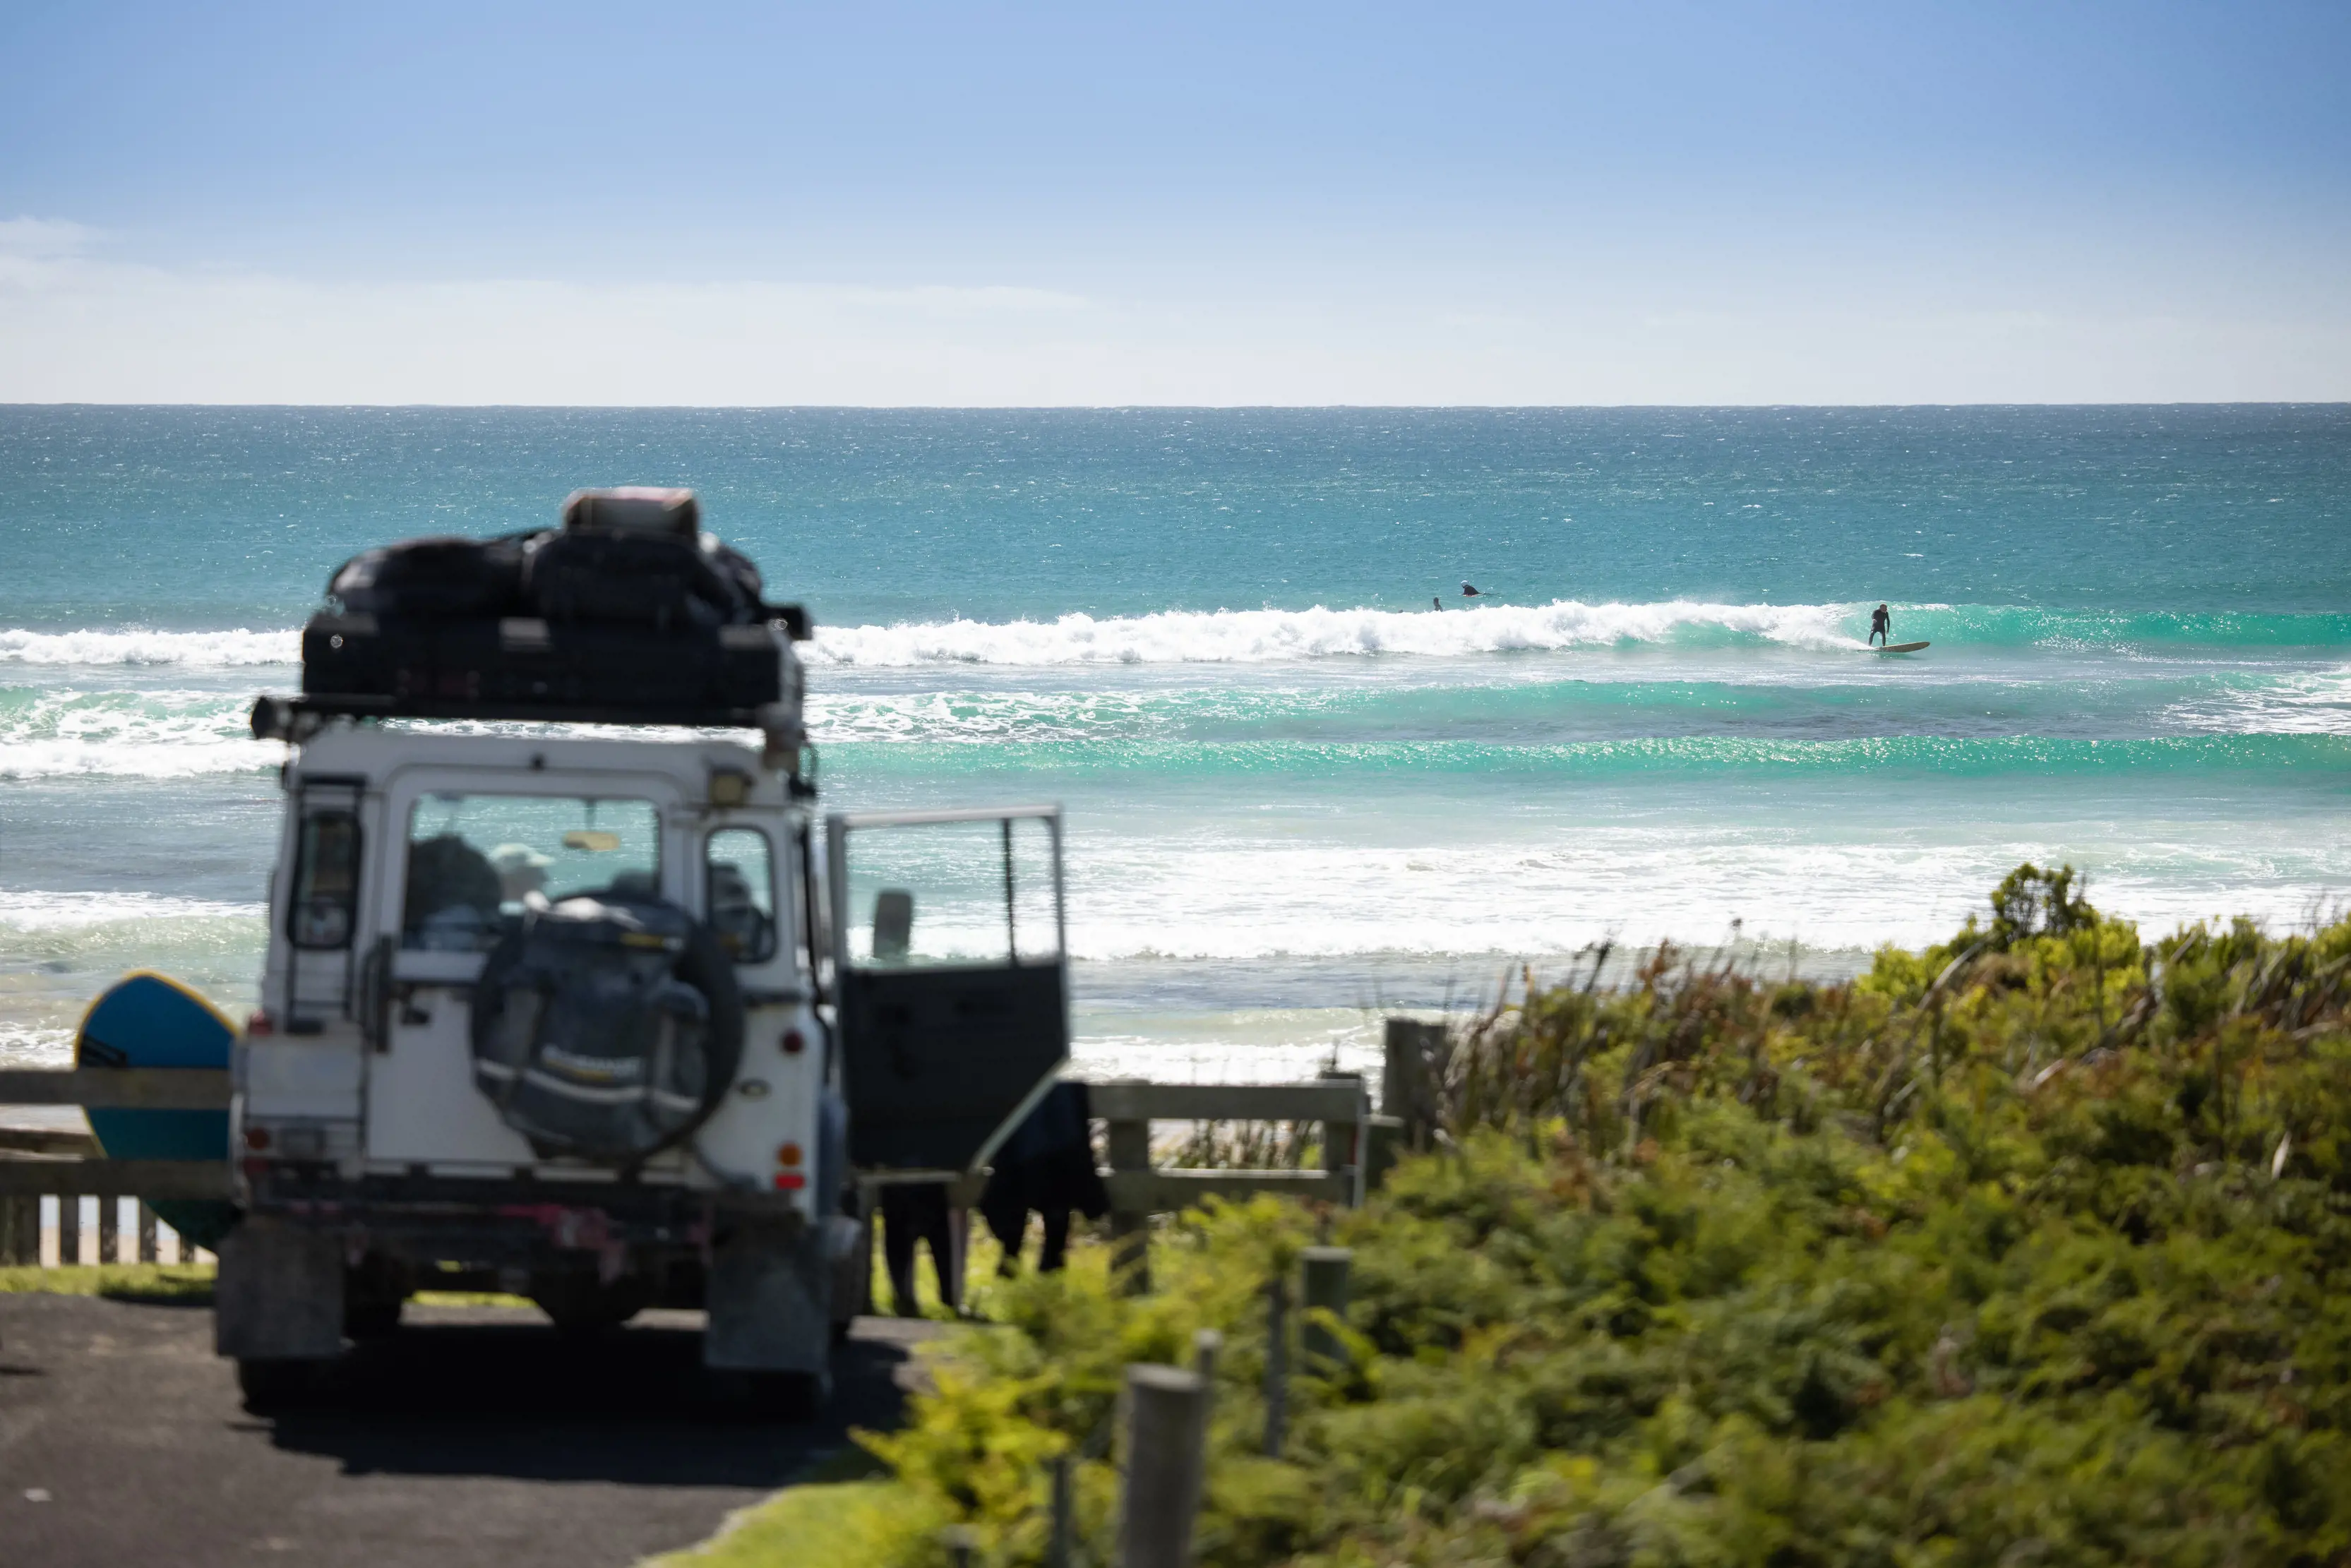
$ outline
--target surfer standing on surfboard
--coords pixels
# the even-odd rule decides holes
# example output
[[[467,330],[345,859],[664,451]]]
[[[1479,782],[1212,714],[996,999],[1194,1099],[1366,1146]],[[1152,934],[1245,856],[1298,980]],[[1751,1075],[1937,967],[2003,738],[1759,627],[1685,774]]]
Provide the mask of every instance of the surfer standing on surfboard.
[[[1882,602],[1873,613],[1869,641],[1873,643],[1884,643],[1890,645],[1890,616],[1887,605]]]

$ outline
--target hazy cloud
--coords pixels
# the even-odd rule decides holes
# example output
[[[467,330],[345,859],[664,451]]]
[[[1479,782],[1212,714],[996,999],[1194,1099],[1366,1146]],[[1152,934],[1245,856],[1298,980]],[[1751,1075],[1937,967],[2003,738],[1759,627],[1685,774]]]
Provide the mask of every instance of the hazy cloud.
[[[1374,269],[1312,282],[1242,276],[1215,279],[1220,292],[1184,280],[1082,292],[1019,285],[879,287],[796,282],[611,283],[554,279],[370,281],[162,268],[111,260],[86,225],[23,216],[0,225],[0,401],[378,403],[1044,405],[1162,404],[1944,402],[2319,400],[2351,398],[2351,328],[2339,310],[2273,319],[2241,308],[1953,308],[1930,281],[1847,300],[1834,286],[1757,287],[1734,309],[1674,298],[1688,284],[1628,275],[1560,289],[1540,277],[1483,288],[1470,310],[1443,280]]]
[[[80,254],[99,238],[99,232],[86,225],[69,221],[21,215],[0,221],[0,256],[37,259],[49,259]]]

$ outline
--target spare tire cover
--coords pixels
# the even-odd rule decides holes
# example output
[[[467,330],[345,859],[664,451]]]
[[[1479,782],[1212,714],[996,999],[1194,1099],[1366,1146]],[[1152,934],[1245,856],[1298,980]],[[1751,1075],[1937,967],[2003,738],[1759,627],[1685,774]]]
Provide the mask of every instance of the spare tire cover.
[[[615,896],[580,896],[529,913],[490,953],[476,986],[470,1026],[475,1082],[540,1155],[572,1155],[609,1164],[629,1166],[684,1138],[711,1113],[732,1082],[743,1044],[743,1012],[732,967],[707,929],[674,904]]]

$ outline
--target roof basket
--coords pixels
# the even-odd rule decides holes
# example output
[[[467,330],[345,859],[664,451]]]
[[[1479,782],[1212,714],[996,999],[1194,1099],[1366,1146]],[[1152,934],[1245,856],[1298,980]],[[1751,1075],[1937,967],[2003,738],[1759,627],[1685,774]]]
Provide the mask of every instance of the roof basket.
[[[701,532],[698,499],[692,489],[649,486],[576,489],[564,502],[561,514],[564,529],[658,534],[692,540]]]

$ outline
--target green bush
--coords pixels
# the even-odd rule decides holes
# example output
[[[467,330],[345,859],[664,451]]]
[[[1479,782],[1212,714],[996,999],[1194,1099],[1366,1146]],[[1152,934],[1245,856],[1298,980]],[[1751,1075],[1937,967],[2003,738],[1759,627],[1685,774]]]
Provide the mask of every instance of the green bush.
[[[1100,1563],[1113,1528],[1116,1455],[1103,1451],[1125,1363],[1186,1360],[1196,1327],[1224,1332],[1200,1559],[1210,1565],[1508,1563],[1557,1568],[1629,1564],[2351,1563],[2351,922],[2291,937],[2194,925],[2152,946],[2081,901],[2072,873],[2022,868],[1995,894],[1993,921],[1919,955],[1889,949],[1851,984],[1777,983],[1660,949],[1625,988],[1537,988],[1461,1031],[1436,1084],[1442,1146],[1401,1164],[1365,1209],[1333,1215],[1260,1198],[1172,1221],[1155,1239],[1152,1296],[1116,1294],[1103,1248],[1080,1248],[1068,1273],[1008,1281],[989,1298],[998,1323],[956,1336],[903,1432],[863,1439],[893,1470],[907,1516],[968,1521],[988,1563],[1040,1562],[1049,1461],[1076,1454],[1081,1530]],[[1355,1251],[1345,1366],[1293,1379],[1291,1435],[1280,1459],[1262,1458],[1263,1289],[1322,1228]],[[886,1562],[945,1562],[929,1536],[903,1540]]]

